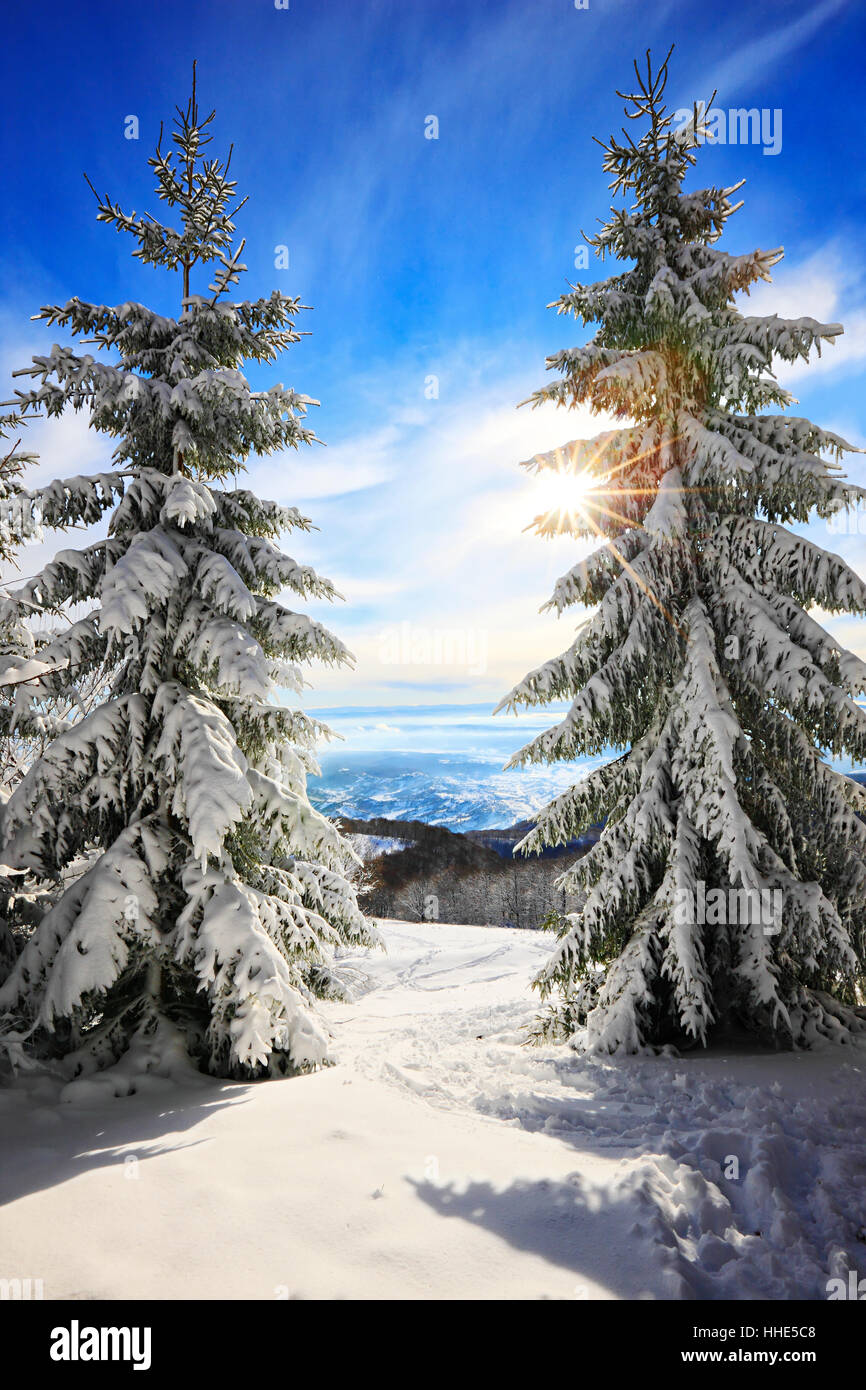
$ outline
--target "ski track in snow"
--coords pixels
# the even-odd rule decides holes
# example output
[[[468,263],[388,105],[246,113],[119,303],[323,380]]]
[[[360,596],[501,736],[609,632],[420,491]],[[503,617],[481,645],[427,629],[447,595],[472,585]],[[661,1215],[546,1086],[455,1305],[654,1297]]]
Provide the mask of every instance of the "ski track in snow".
[[[524,985],[550,952],[548,935],[514,930],[387,923],[388,957],[345,958],[341,965],[350,991],[366,990],[369,1007],[331,1020],[354,1067],[391,1081],[444,1110],[458,1110],[559,1139],[575,1150],[575,1171],[568,1180],[590,1205],[606,1198],[581,1176],[581,1156],[615,1156],[618,1168],[607,1180],[612,1195],[635,1206],[634,1243],[664,1270],[669,1296],[702,1298],[826,1298],[828,1278],[866,1272],[866,1048],[829,1046],[818,1053],[737,1053],[606,1059],[582,1058],[567,1046],[526,1046],[525,1035],[537,1006]]]
[[[830,1277],[866,1276],[866,1048],[831,1046],[809,1053],[714,1052],[612,1059],[583,1058],[567,1046],[525,1046],[524,1037],[538,1007],[528,983],[551,949],[547,934],[497,928],[385,922],[386,952],[341,953],[336,965],[352,1001],[321,1006],[334,1037],[339,1065],[307,1077],[244,1087],[202,1077],[164,1050],[129,1058],[109,1074],[62,1086],[51,1077],[28,1077],[0,1092],[0,1278],[44,1278],[46,1297],[824,1299]]]

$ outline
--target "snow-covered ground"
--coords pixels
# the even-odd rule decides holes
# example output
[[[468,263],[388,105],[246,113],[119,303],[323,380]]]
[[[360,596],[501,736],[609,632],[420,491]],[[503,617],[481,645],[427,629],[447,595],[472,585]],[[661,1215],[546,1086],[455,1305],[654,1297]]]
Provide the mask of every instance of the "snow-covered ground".
[[[75,1083],[64,1092],[48,1078],[0,1093],[0,1278],[42,1279],[45,1298],[783,1298],[826,1299],[828,1279],[852,1268],[866,1275],[866,1048],[832,1048],[809,1054],[727,1053],[602,1061],[582,1059],[567,1047],[526,1047],[522,1037],[536,1007],[527,983],[550,948],[550,938],[513,929],[384,923],[388,954],[344,955],[339,966],[355,1002],[326,1006],[341,1065],[307,1077],[252,1086],[220,1084],[181,1068],[180,1079],[138,1075],[132,1096],[108,1100],[101,1083]]]

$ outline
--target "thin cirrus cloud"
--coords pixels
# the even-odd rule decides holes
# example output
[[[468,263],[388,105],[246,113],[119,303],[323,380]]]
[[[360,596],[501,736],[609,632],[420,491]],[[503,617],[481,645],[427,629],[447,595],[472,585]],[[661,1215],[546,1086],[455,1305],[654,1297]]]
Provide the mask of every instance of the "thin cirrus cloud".
[[[743,314],[766,315],[773,314],[794,319],[806,315],[828,324],[842,323],[843,333],[832,342],[822,346],[821,357],[813,354],[810,361],[777,362],[777,375],[784,384],[860,370],[866,362],[866,277],[862,263],[837,240],[832,240],[801,262],[791,266],[784,262],[770,284],[762,283],[739,303]]]
[[[732,55],[710,69],[709,77],[700,81],[701,89],[717,90],[722,100],[751,86],[760,78],[774,71],[782,60],[801,48],[827,24],[851,7],[852,0],[825,0],[802,13],[797,5],[797,18],[778,26],[736,50]]]
[[[274,457],[256,461],[249,470],[250,476],[247,485],[274,501],[295,504],[337,496],[342,497],[386,484],[392,475],[387,465],[375,461],[382,446],[374,444],[370,456],[365,456],[365,441],[360,439],[356,445],[347,445],[341,450],[329,448],[326,454],[313,445],[312,450],[301,453],[282,453]]]
[[[392,475],[388,486],[321,500],[314,513],[321,532],[295,539],[298,556],[337,576],[348,605],[336,612],[321,604],[315,613],[343,634],[357,659],[350,681],[338,671],[316,673],[314,702],[327,704],[337,690],[351,690],[352,703],[374,703],[396,691],[462,690],[466,698],[493,699],[554,648],[568,646],[570,626],[537,614],[558,576],[591,548],[564,537],[551,544],[524,530],[539,510],[538,481],[518,466],[522,460],[582,435],[590,437],[613,422],[582,411],[516,409],[538,380],[538,372],[522,348],[487,350],[475,344],[438,363],[447,388],[420,411],[407,409],[406,394],[413,388],[394,371],[382,373],[378,396],[393,401],[400,420],[379,463]]]

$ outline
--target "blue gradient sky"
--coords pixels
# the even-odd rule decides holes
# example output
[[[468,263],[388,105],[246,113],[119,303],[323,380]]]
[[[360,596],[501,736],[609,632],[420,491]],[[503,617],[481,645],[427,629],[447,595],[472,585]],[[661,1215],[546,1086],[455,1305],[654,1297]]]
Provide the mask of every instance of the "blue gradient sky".
[[[784,244],[787,253],[774,285],[753,296],[749,310],[843,321],[847,336],[811,371],[780,372],[812,418],[866,445],[866,296],[863,241],[866,171],[858,132],[866,10],[855,0],[708,5],[702,0],[592,0],[584,12],[570,1],[292,0],[287,11],[266,0],[182,0],[123,6],[99,0],[80,10],[53,1],[9,9],[4,17],[2,158],[6,182],[0,267],[0,352],[3,377],[54,338],[28,319],[39,305],[73,295],[109,303],[132,297],[174,312],[180,291],[174,278],[131,261],[128,241],[97,223],[81,170],[125,207],[156,209],[147,165],[161,120],[187,97],[192,58],[198,58],[201,103],[217,107],[216,139],[236,145],[232,170],[250,199],[238,229],[247,237],[245,295],[267,294],[274,285],[314,306],[302,327],[311,331],[274,372],[249,374],[257,385],[278,378],[323,401],[314,423],[329,447],[255,464],[251,483],[264,494],[304,506],[322,530],[296,543],[295,554],[334,578],[348,599],[329,619],[359,657],[356,672],[318,674],[308,705],[495,701],[529,668],[568,645],[574,623],[536,615],[554,581],[582,552],[568,538],[546,543],[521,531],[537,509],[534,483],[516,465],[534,452],[598,431],[604,420],[514,409],[544,378],[544,356],[588,336],[544,308],[572,278],[598,279],[603,271],[573,269],[578,233],[606,214],[609,199],[595,136],[618,128],[633,55],[676,43],[669,94],[676,107],[719,90],[718,105],[782,109],[784,142],[774,157],[753,145],[705,149],[694,182],[746,179],[745,207],[730,224],[724,244],[732,252]],[[105,466],[110,449],[75,418],[35,429],[45,477]],[[830,535],[823,524],[811,533],[866,573],[866,537]],[[866,651],[859,622],[837,625],[845,644]],[[50,544],[24,553],[24,574],[40,564]],[[139,117],[140,140],[124,139],[124,119]],[[274,269],[278,245],[289,247],[289,270]],[[425,140],[425,118],[438,117],[439,140]],[[425,659],[437,632],[444,661]],[[438,400],[424,395],[431,374],[439,378]],[[848,468],[861,483],[865,472],[856,455]]]

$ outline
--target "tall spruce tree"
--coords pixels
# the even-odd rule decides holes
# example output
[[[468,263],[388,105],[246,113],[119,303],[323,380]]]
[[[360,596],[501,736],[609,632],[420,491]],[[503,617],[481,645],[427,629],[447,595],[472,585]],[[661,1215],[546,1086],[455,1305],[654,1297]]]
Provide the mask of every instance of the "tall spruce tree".
[[[44,308],[37,317],[83,336],[97,354],[56,345],[23,371],[37,383],[18,394],[18,415],[87,410],[93,428],[116,439],[112,472],[55,482],[40,495],[46,524],[95,523],[111,512],[106,538],[79,550],[66,549],[6,602],[7,617],[72,606],[74,620],[39,653],[64,676],[44,675],[42,686],[103,671],[109,696],[54,740],[6,803],[2,820],[3,863],[55,881],[81,855],[86,865],[37,925],[0,993],[0,1005],[17,1037],[29,1034],[34,1044],[106,1063],[121,1054],[136,1030],[150,1031],[166,1016],[183,1030],[191,1053],[217,1075],[296,1073],[327,1061],[327,1037],[311,1006],[315,995],[337,989],[328,958],[339,943],[371,944],[376,938],[345,875],[353,856],[333,825],[310,806],[305,785],[324,726],[275,699],[279,687],[301,690],[303,664],[349,662],[346,648],[322,626],[277,601],[283,589],[305,598],[337,598],[331,583],[285,555],[276,543],[283,532],[310,529],[308,517],[228,483],[247,458],[314,442],[305,415],[313,400],[281,385],[254,392],[239,369],[245,360],[269,364],[300,337],[295,325],[301,302],[274,291],[268,298],[236,302],[227,297],[243,270],[243,242],[233,250],[237,196],[227,161],[209,156],[210,121],[199,116],[194,72],[192,98],[177,114],[169,150],[160,139],[150,164],[174,224],[124,211],[107,196],[98,197],[98,219],[132,237],[139,260],[179,276],[177,318],[130,301],[111,307],[79,300]],[[193,276],[211,264],[209,292],[194,292]]]
[[[37,458],[36,453],[20,450],[21,430],[28,424],[25,417],[18,409],[0,416],[0,559],[3,568],[15,571],[19,548],[28,541],[38,539],[41,533],[38,501],[23,487],[22,476],[27,466],[34,464]],[[27,721],[27,697],[21,698],[15,693],[41,668],[36,661],[37,638],[15,608],[0,609],[0,748],[14,739],[15,724]],[[13,758],[8,745],[0,754],[0,798],[11,779]],[[5,447],[13,433],[18,435],[9,448]],[[1,588],[0,600],[5,599],[7,590]]]
[[[568,699],[567,716],[516,754],[511,765],[567,760],[613,748],[617,755],[548,805],[519,849],[565,843],[594,822],[605,821],[598,843],[563,876],[564,886],[586,893],[583,909],[560,922],[560,942],[535,984],[550,1003],[546,1022],[554,1033],[585,1027],[588,1048],[611,1052],[676,1039],[705,1042],[713,1024],[734,1017],[780,1041],[803,1043],[821,1033],[843,1038],[864,1019],[857,1009],[866,942],[866,792],[825,763],[827,751],[866,760],[866,712],[851,698],[866,689],[866,665],[825,632],[809,611],[866,612],[866,585],[840,558],[785,527],[856,504],[866,493],[843,480],[838,459],[852,445],[806,420],[773,412],[794,401],[773,375],[773,360],[795,361],[843,332],[839,325],[741,314],[734,296],[769,276],[782,250],[733,255],[716,247],[739,187],[682,188],[707,132],[699,110],[679,126],[663,102],[669,57],[654,73],[649,53],[635,92],[623,93],[627,118],[646,127],[602,145],[613,194],[631,196],[587,242],[601,259],[609,255],[633,265],[598,284],[573,286],[555,302],[556,311],[599,326],[590,342],[547,358],[559,378],[530,399],[611,412],[623,426],[529,460],[528,467],[554,471],[583,498],[535,518],[537,531],[601,538],[604,543],[558,582],[549,606],[559,613],[579,602],[594,610],[564,654],[530,673],[502,704],[514,709]]]
[[[20,779],[51,719],[49,714],[33,708],[32,687],[34,680],[45,667],[37,658],[38,638],[15,609],[2,613],[4,591],[0,588],[0,804],[6,799],[11,789]],[[4,448],[13,432],[19,435],[0,458],[0,562],[7,568],[16,566],[19,547],[40,534],[38,507],[22,485],[22,474],[26,466],[35,462],[36,454],[20,451],[21,436],[17,433],[26,423],[17,411],[0,416],[0,439]],[[13,887],[11,878],[0,872],[0,984],[12,967],[17,956],[21,938],[9,920],[8,908]]]
[[[28,623],[25,605],[8,601],[10,579],[0,589],[0,801],[4,801],[52,734],[65,729],[64,706],[80,701],[80,694],[71,688],[59,692],[55,681],[50,703],[40,679],[51,669],[40,657],[40,651],[51,638],[51,620],[37,604],[32,611],[39,617],[39,627]],[[14,434],[18,436],[0,462],[0,563],[14,575],[20,564],[19,550],[24,544],[42,539],[42,498],[23,486],[23,474],[39,457],[33,452],[20,450],[22,432],[28,423],[27,414],[17,409],[0,416],[0,439],[7,441]]]

